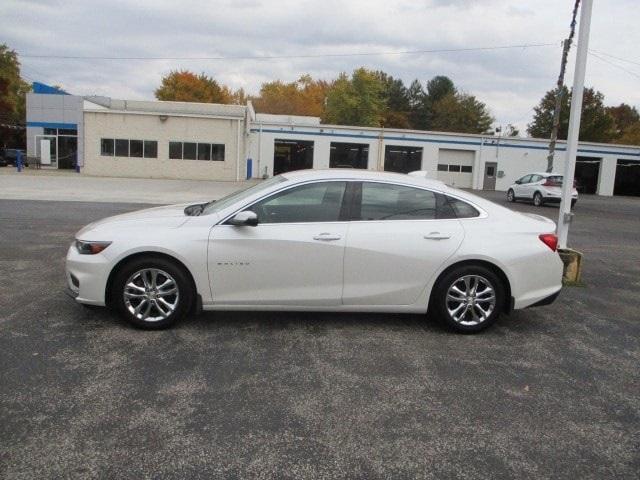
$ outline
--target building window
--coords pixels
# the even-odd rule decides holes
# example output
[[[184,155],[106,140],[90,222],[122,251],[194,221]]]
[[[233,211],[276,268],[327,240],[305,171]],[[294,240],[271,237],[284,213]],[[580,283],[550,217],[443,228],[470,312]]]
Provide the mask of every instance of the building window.
[[[331,142],[330,151],[330,168],[349,168],[366,169],[368,165],[369,144],[347,143]]]
[[[211,144],[205,143],[198,143],[197,146],[197,159],[200,160],[210,160],[211,158]]]
[[[448,165],[446,164],[438,164],[437,166],[437,170],[440,171],[444,171],[444,172],[448,171]]]
[[[114,143],[114,139],[101,139],[101,155],[104,156],[113,156],[115,151]]]
[[[450,164],[449,167],[449,172],[460,172],[461,170],[461,166],[459,165]]]
[[[69,136],[77,136],[77,130],[75,129],[58,129],[58,135]]]
[[[215,161],[225,161],[225,145],[223,144],[212,144],[212,160]]]
[[[101,138],[101,156],[116,156],[120,157],[151,158],[157,158],[157,141],[141,140],[113,139]]]
[[[172,159],[182,159],[182,146],[183,146],[182,142],[170,142],[169,145],[169,158]]]
[[[124,157],[128,157],[129,155],[129,140],[127,139],[116,139],[115,142],[115,155],[117,156]]]
[[[183,159],[192,160],[196,160],[197,158],[197,145],[198,144],[189,142],[189,143],[185,142],[183,145]]]
[[[169,158],[172,159],[198,160],[211,161],[225,161],[225,144],[196,143],[194,142],[177,142],[173,141],[169,143]]]
[[[385,145],[385,151],[384,170],[399,173],[407,173],[420,170],[422,163],[422,155],[423,151],[422,147],[409,147],[403,146]]]
[[[309,169],[313,168],[314,141],[281,139],[274,139],[274,159],[273,174],[278,175],[286,172],[304,169]]]
[[[143,157],[143,141],[141,140],[130,140],[130,157],[134,157],[141,158]]]
[[[145,140],[144,143],[144,158],[157,158],[157,141],[151,141]]]

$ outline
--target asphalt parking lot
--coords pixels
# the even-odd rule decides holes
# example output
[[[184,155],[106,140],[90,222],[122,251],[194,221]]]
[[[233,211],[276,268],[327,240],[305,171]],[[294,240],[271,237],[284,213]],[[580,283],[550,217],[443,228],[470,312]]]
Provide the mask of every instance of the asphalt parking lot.
[[[76,231],[89,221],[142,207],[128,204],[0,200],[0,446],[0,476],[7,478],[592,478],[639,478],[640,451],[640,198],[582,197],[570,236],[571,245],[585,253],[584,287],[565,288],[555,305],[513,313],[481,335],[455,335],[420,316],[404,315],[277,313],[214,313],[192,318],[169,331],[147,332],[132,329],[103,309],[84,309],[63,294],[64,254]],[[515,209],[545,214],[556,220],[558,208],[515,204]],[[487,193],[489,197],[503,202],[503,193]]]

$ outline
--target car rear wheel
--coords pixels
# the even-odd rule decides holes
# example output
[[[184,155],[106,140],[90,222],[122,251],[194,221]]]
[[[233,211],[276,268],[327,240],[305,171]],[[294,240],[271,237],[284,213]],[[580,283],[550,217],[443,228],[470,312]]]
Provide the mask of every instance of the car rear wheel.
[[[516,201],[515,194],[513,190],[514,189],[509,189],[507,193],[507,200],[510,202],[514,202]]]
[[[147,329],[160,329],[169,327],[182,318],[189,312],[194,298],[194,294],[190,279],[184,269],[168,259],[160,258],[141,258],[132,261],[119,270],[114,279],[111,294],[111,303],[125,320],[137,327]]]
[[[434,312],[443,323],[451,329],[461,333],[474,333],[485,329],[495,322],[499,316],[504,304],[504,288],[500,279],[492,270],[480,265],[467,265],[451,271],[438,280],[433,292],[430,310]]]
[[[538,192],[536,192],[533,197],[533,204],[538,207],[542,206],[544,202],[543,199],[542,195]]]

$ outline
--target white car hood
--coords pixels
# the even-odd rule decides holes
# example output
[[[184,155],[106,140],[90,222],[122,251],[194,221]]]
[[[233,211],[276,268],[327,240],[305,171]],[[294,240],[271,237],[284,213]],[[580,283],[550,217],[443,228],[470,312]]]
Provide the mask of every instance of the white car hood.
[[[158,225],[169,228],[175,228],[180,226],[186,222],[190,217],[184,214],[184,210],[188,205],[192,205],[197,202],[157,207],[141,210],[105,218],[90,224],[81,229],[76,235],[77,238],[90,240],[90,238],[82,238],[89,232],[116,224],[120,227],[130,224],[137,226],[144,224],[145,226]]]

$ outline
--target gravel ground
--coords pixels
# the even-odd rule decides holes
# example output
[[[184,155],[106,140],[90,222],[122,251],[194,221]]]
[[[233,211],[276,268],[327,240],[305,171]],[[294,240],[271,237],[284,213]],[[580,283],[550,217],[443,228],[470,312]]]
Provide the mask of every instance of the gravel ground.
[[[640,242],[640,198],[581,197],[569,242],[585,253],[584,288],[565,288],[555,304],[513,313],[479,336],[453,335],[421,316],[380,314],[226,313],[203,314],[165,332],[135,331],[103,309],[84,309],[63,294],[64,255],[75,231],[91,220],[143,207],[129,204],[0,200],[0,365],[0,476],[7,478],[481,478],[637,478],[640,470]],[[556,220],[558,208],[515,204],[516,209],[542,213]],[[503,194],[491,192],[484,195],[502,202]]]

